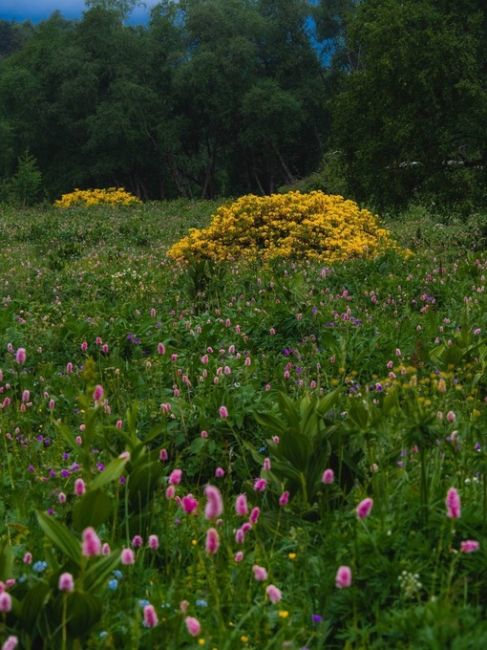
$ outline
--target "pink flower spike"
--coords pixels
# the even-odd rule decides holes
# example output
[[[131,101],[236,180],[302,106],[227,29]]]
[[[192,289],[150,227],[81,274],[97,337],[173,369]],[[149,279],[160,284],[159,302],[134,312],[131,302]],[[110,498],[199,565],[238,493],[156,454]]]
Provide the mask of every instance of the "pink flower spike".
[[[148,540],[148,545],[151,550],[156,550],[158,549],[160,544],[158,536],[154,534],[150,534]]]
[[[340,566],[337,571],[335,582],[337,588],[341,589],[350,587],[352,583],[352,572],[350,566]]]
[[[101,542],[95,531],[92,527],[88,527],[83,531],[82,536],[83,541],[82,544],[82,552],[83,556],[88,557],[100,555],[101,551]]]
[[[132,540],[132,545],[134,548],[138,548],[142,547],[143,543],[143,538],[139,535],[135,535]]]
[[[131,565],[135,564],[135,555],[132,549],[128,548],[123,548],[121,554],[121,563],[124,565]]]
[[[453,486],[447,491],[447,496],[445,502],[447,509],[447,517],[452,519],[456,519],[460,518],[461,514],[461,502],[459,494],[457,490]]]
[[[66,572],[61,574],[59,578],[58,587],[60,591],[65,592],[72,592],[74,589],[74,580],[72,574]]]
[[[150,628],[157,626],[158,622],[158,618],[157,614],[153,605],[149,604],[144,607],[143,611],[144,625],[145,627]]]
[[[185,623],[187,630],[190,635],[194,637],[198,636],[201,632],[201,625],[199,621],[194,617],[189,616],[185,618]]]
[[[373,507],[374,503],[372,498],[364,498],[358,505],[356,509],[356,513],[358,518],[363,520],[368,517]]]
[[[334,471],[329,468],[324,470],[322,477],[322,483],[325,484],[330,485],[328,484],[333,484],[335,479]]]
[[[198,507],[198,500],[192,496],[192,493],[182,497],[180,504],[183,509],[185,513],[190,514],[195,511]]]
[[[172,485],[178,485],[181,483],[182,479],[183,473],[181,469],[174,469],[171,473],[169,477],[169,484]]]
[[[26,552],[23,557],[23,563],[27,565],[33,564],[32,563],[33,558],[31,553],[30,552]]]
[[[264,492],[267,486],[267,480],[263,478],[259,478],[255,480],[254,485],[254,490],[258,492]]]
[[[252,569],[254,576],[255,580],[260,582],[263,581],[267,580],[268,576],[267,570],[265,568],[258,565],[253,565]]]
[[[282,507],[286,506],[288,504],[290,495],[289,491],[284,491],[280,496],[279,501],[279,505]]]
[[[282,594],[281,590],[274,585],[272,584],[271,584],[266,587],[266,592],[267,596],[272,603],[275,604],[281,600],[282,598]]]
[[[460,552],[468,554],[471,553],[478,551],[480,547],[480,543],[478,541],[474,540],[466,540],[461,542],[460,548]]]
[[[158,343],[157,350],[158,354],[160,355],[164,355],[166,351],[165,347],[163,343]]]
[[[106,556],[109,555],[110,555],[111,551],[110,545],[107,543],[103,543],[102,548],[102,555]]]
[[[228,418],[229,414],[227,407],[222,405],[222,406],[219,407],[219,414],[220,418],[225,419],[223,418]]]
[[[205,489],[205,493],[207,500],[205,508],[205,515],[206,519],[215,519],[221,516],[223,512],[223,500],[219,489],[211,485],[207,485]]]
[[[260,508],[256,505],[251,511],[249,519],[252,525],[256,524],[259,518],[261,513]]]
[[[26,360],[26,349],[21,347],[17,349],[16,354],[16,363],[20,365],[24,364]]]
[[[237,553],[236,551],[234,558],[235,562],[239,563],[240,562],[244,559],[244,555],[243,551],[238,551]]]
[[[223,468],[219,467],[217,467],[215,471],[215,477],[218,478],[223,478],[225,475],[225,471]]]
[[[207,530],[206,543],[205,547],[208,554],[213,555],[217,553],[220,545],[219,535],[217,530],[215,528],[211,528]]]
[[[18,639],[15,635],[10,635],[5,641],[1,647],[1,650],[14,650],[17,648],[18,644]]]
[[[81,478],[79,478],[75,480],[74,488],[74,492],[76,496],[81,496],[85,494],[86,490],[85,481]]]
[[[104,390],[102,386],[100,385],[96,385],[95,389],[94,389],[92,397],[95,402],[99,402],[103,398],[104,394]]]
[[[248,507],[247,498],[245,494],[241,494],[236,497],[235,508],[236,514],[239,516],[247,516],[248,514]]]
[[[0,593],[0,612],[3,613],[7,613],[11,611],[12,607],[12,601],[11,597],[9,593],[5,591],[4,591]]]

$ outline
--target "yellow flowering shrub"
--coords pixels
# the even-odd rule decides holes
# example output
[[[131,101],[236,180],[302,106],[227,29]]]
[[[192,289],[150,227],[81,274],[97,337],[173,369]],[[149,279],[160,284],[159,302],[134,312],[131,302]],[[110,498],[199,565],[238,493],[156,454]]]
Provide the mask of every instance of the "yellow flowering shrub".
[[[269,260],[280,257],[305,259],[328,263],[358,257],[372,257],[388,249],[398,249],[386,229],[381,228],[376,217],[369,210],[361,209],[355,202],[338,195],[327,195],[320,191],[304,194],[298,191],[261,197],[253,195],[243,196],[231,204],[218,208],[209,226],[203,229],[191,229],[188,235],[173,245],[166,254],[177,261],[192,259],[211,259],[217,261],[258,258]]]
[[[73,206],[113,205],[116,206],[125,206],[141,204],[141,201],[123,188],[118,188],[113,187],[102,189],[92,189],[82,190],[76,189],[72,192],[64,195],[53,204],[60,208],[67,208]]]

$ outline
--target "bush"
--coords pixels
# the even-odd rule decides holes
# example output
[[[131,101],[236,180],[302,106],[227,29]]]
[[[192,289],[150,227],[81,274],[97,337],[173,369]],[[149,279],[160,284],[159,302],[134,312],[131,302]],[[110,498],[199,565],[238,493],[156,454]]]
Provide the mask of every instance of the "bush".
[[[177,260],[210,259],[217,261],[241,259],[252,260],[259,258],[266,260],[278,258],[308,259],[326,263],[358,257],[372,257],[388,249],[396,247],[386,229],[381,228],[375,216],[369,211],[362,209],[354,202],[337,195],[328,195],[317,191],[306,194],[296,192],[260,197],[253,195],[243,196],[230,205],[219,207],[208,228],[191,230],[187,236],[172,246],[168,252],[169,257]]]
[[[65,208],[82,205],[86,206],[103,205],[108,205],[125,206],[141,204],[141,201],[123,188],[116,188],[113,187],[104,189],[92,189],[82,190],[76,189],[70,193],[62,195],[61,199],[57,200],[54,205],[59,208]]]

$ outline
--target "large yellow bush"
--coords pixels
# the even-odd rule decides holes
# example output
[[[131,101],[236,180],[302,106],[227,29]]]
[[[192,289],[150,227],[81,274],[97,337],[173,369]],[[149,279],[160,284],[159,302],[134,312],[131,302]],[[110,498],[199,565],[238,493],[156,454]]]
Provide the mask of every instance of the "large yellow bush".
[[[103,189],[92,189],[82,190],[76,189],[70,193],[62,195],[61,199],[57,200],[54,205],[61,208],[83,205],[85,206],[102,205],[126,206],[131,205],[140,204],[141,202],[138,198],[128,192],[123,188],[116,188],[112,187]]]
[[[396,247],[387,230],[380,226],[375,216],[367,210],[359,208],[355,202],[336,195],[327,195],[319,191],[306,194],[295,192],[261,197],[253,195],[243,196],[233,203],[219,208],[207,228],[190,230],[188,235],[172,246],[168,252],[169,257],[177,260],[208,259],[219,261],[241,259],[251,260],[258,257],[267,260],[279,257],[308,259],[327,263],[357,257],[371,257],[387,249]]]

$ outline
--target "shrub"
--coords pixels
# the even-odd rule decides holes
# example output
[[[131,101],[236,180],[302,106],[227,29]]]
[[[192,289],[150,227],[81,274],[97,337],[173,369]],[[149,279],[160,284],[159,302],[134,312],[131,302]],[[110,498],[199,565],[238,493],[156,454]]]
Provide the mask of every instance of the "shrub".
[[[319,191],[306,194],[296,192],[260,197],[253,195],[245,195],[230,205],[219,207],[207,229],[191,229],[189,234],[170,248],[168,255],[175,260],[210,259],[217,261],[241,259],[253,260],[259,257],[266,260],[282,257],[307,259],[326,263],[358,257],[372,257],[388,249],[396,247],[387,230],[380,227],[377,218],[369,211],[362,209],[354,202],[337,195],[327,195]]]
[[[92,189],[82,190],[76,189],[70,193],[62,195],[61,199],[57,200],[54,205],[60,208],[66,208],[79,205],[89,206],[98,205],[107,205],[126,206],[140,204],[141,202],[138,198],[128,192],[123,188],[116,188],[113,187],[104,189]]]
[[[37,165],[37,160],[27,152],[23,156],[19,157],[17,171],[13,177],[7,182],[6,189],[6,193],[8,198],[12,203],[21,205],[23,207],[32,205],[38,202],[41,193],[42,185],[42,175]]]

